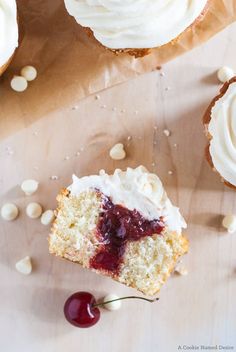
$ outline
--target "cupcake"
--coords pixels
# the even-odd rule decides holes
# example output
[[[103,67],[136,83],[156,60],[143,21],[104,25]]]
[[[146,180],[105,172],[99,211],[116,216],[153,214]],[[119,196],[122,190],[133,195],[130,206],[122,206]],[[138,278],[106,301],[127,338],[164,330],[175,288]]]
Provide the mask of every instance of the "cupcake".
[[[17,11],[16,0],[0,0],[0,75],[5,71],[9,64],[18,45],[18,30]]]
[[[214,171],[218,173],[224,183],[233,188],[236,189],[236,77],[233,77],[230,81],[226,82],[220,91],[219,95],[214,98],[208,108],[204,116],[203,120],[205,127],[206,134],[209,140],[209,143],[206,150],[206,155],[207,159]]]
[[[208,0],[130,0],[126,1],[120,0],[108,0],[104,1],[98,0],[65,0],[66,7],[70,15],[74,17],[79,24],[91,32],[98,42],[107,48],[117,52],[125,51],[137,57],[145,55],[149,53],[151,48],[159,47],[172,41],[201,18],[205,11]]]
[[[105,275],[121,283],[134,288],[150,296],[155,295],[171,273],[179,257],[186,253],[188,249],[188,243],[181,230],[187,226],[179,211],[168,198],[160,180],[156,175],[148,172],[143,166],[133,169],[129,168],[125,171],[116,170],[113,175],[109,175],[102,171],[97,175],[79,178],[73,175],[73,184],[60,192],[57,198],[58,206],[56,218],[49,239],[49,249],[51,253],[77,263],[99,274]]]

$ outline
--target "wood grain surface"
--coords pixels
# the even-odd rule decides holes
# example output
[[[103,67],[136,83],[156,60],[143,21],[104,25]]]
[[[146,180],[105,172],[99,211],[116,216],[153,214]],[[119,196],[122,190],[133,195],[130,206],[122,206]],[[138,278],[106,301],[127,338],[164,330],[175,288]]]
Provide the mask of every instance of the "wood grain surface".
[[[204,45],[164,66],[162,71],[156,71],[100,93],[100,100],[92,96],[66,108],[51,111],[36,119],[24,113],[24,128],[17,128],[17,120],[9,114],[3,117],[14,126],[11,133],[5,133],[0,145],[0,182],[1,204],[11,201],[19,205],[20,215],[16,221],[8,223],[1,220],[0,237],[0,328],[1,334],[0,343],[1,351],[18,352],[110,351],[115,352],[165,352],[178,351],[179,346],[206,345],[232,345],[236,351],[236,236],[225,233],[221,226],[222,215],[232,212],[236,214],[235,192],[225,187],[211,170],[204,158],[205,140],[201,118],[209,102],[219,89],[215,71],[223,65],[233,66],[236,71],[236,26],[233,25]],[[136,166],[141,164],[159,174],[171,199],[179,206],[188,223],[187,233],[190,241],[190,252],[183,260],[190,273],[185,277],[172,276],[160,293],[160,301],[154,304],[136,301],[124,302],[121,310],[114,313],[103,311],[100,323],[90,329],[81,330],[68,325],[63,316],[63,304],[68,295],[79,290],[92,291],[98,299],[108,293],[115,293],[119,295],[134,294],[133,290],[48,254],[47,237],[49,229],[40,224],[39,220],[27,219],[24,209],[29,201],[39,201],[45,209],[56,207],[55,197],[60,188],[70,183],[72,173],[83,175],[97,172],[102,168],[109,172],[118,167]],[[113,144],[120,141],[124,142],[128,155],[124,161],[116,162],[109,159],[108,150]],[[24,197],[19,186],[25,178],[34,178],[40,182],[39,190],[33,197]],[[33,272],[28,278],[15,271],[15,262],[29,254],[33,261]],[[172,132],[168,138],[162,133],[166,128]],[[58,180],[50,180],[53,175],[58,176]]]

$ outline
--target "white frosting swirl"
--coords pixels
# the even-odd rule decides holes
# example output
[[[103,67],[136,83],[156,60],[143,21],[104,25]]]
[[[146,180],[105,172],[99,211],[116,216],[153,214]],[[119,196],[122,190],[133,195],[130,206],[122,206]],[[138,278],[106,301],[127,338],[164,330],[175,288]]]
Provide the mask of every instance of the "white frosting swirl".
[[[127,168],[127,171],[116,170],[113,175],[106,174],[105,171],[100,172],[100,175],[95,175],[79,178],[74,175],[72,185],[68,188],[73,196],[89,189],[97,189],[103,193],[106,196],[110,197],[113,203],[122,205],[131,210],[137,209],[147,220],[159,219],[161,217],[170,230],[181,234],[181,228],[186,228],[186,224],[177,207],[174,207],[168,198],[160,180],[155,174],[150,173],[142,166],[135,169]]]
[[[208,128],[208,130],[212,138],[210,142],[210,154],[215,168],[220,174],[224,179],[236,187],[236,83],[231,83],[228,88],[225,94],[217,101],[212,109],[211,114],[211,119]]]
[[[15,50],[18,45],[18,34],[17,11],[16,0],[0,0],[0,66],[3,66],[10,58],[13,54]]]
[[[68,11],[76,20],[82,26],[91,28],[97,40],[107,47],[113,49],[138,48],[151,48],[160,46],[169,42],[175,38],[194,22],[204,9],[208,0],[65,0],[65,4]]]

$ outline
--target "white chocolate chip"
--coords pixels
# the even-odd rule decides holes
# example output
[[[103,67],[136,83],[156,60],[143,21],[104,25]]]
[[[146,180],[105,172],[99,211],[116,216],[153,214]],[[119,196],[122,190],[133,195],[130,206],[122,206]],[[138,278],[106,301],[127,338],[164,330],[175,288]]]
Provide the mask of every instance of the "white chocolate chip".
[[[222,222],[223,227],[226,228],[229,233],[233,233],[236,232],[236,216],[231,214],[229,214],[225,216]]]
[[[26,194],[25,195],[29,196],[33,194],[37,191],[39,183],[36,181],[32,179],[29,179],[22,182],[21,187],[22,191]]]
[[[2,206],[1,211],[1,216],[4,220],[9,221],[15,220],[17,217],[19,212],[18,209],[15,204],[11,203],[6,203],[6,204]]]
[[[224,83],[228,81],[235,76],[234,70],[229,67],[225,66],[221,68],[220,68],[217,73],[217,76],[220,82]]]
[[[19,76],[14,76],[12,79],[10,84],[12,89],[17,92],[22,92],[26,90],[28,86],[27,80],[23,77]]]
[[[121,160],[125,158],[126,157],[126,153],[124,149],[124,145],[121,143],[117,143],[119,144],[114,145],[111,149],[109,154],[112,159],[115,160]]]
[[[25,78],[28,81],[32,81],[36,79],[37,75],[37,71],[35,67],[31,66],[26,66],[22,68],[21,72],[21,76]]]
[[[51,224],[55,218],[55,216],[53,210],[48,210],[44,212],[41,217],[41,223],[46,226]]]
[[[176,273],[182,276],[184,276],[188,275],[188,271],[187,268],[186,268],[183,266],[176,266],[175,271]]]
[[[16,270],[22,274],[27,275],[29,275],[32,271],[32,267],[31,258],[28,256],[26,256],[26,257],[20,260],[15,264]]]
[[[29,203],[26,209],[26,212],[27,216],[33,219],[39,218],[41,216],[42,212],[42,208],[40,204],[33,202],[34,203]]]
[[[105,304],[104,305],[103,307],[107,309],[108,310],[112,311],[119,310],[121,307],[121,301],[119,300],[117,301],[116,301]],[[119,299],[119,297],[117,295],[113,294],[109,294],[104,297],[103,302],[106,302],[114,300]]]
[[[171,133],[170,132],[168,129],[164,129],[163,132],[165,136],[169,137]]]

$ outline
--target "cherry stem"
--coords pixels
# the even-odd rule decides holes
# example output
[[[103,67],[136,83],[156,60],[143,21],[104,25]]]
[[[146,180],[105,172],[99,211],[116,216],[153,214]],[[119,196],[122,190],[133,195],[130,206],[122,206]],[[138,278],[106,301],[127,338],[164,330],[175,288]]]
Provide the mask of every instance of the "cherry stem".
[[[148,299],[143,297],[133,296],[126,296],[128,297],[123,297],[111,300],[104,302],[98,303],[93,305],[93,307],[98,307],[103,306],[110,303],[117,301],[129,299],[138,299],[146,301],[151,303],[155,302],[159,300],[159,298],[152,299]]]

